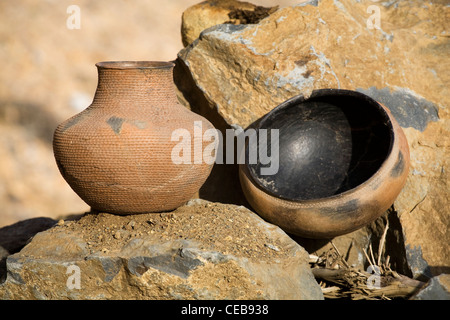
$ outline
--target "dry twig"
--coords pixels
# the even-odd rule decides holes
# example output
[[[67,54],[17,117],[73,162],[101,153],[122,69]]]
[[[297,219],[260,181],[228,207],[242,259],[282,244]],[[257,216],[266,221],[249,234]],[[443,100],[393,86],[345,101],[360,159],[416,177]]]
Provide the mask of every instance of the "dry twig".
[[[381,299],[385,298],[406,297],[410,296],[422,287],[425,283],[391,272],[390,274],[380,275],[380,283],[385,284],[378,288],[369,288],[367,285],[369,277],[374,276],[372,275],[352,268],[344,269],[339,269],[313,268],[312,271],[315,277],[318,279],[333,283],[344,288],[341,293],[343,297],[349,297],[353,299],[372,299],[377,298]],[[329,292],[328,290],[323,290],[325,298]],[[334,298],[336,290],[334,288],[332,291]]]
[[[340,298],[347,297],[355,300],[366,299],[388,299],[400,297],[403,298],[409,297],[419,290],[425,283],[407,277],[391,270],[389,266],[389,255],[382,265],[382,255],[386,241],[386,237],[389,226],[387,223],[380,241],[377,259],[374,256],[371,243],[368,249],[370,256],[364,249],[363,251],[369,263],[373,266],[377,266],[377,273],[373,274],[350,267],[332,241],[330,242],[335,252],[334,254],[328,252],[325,256],[310,256],[310,263],[316,266],[312,270],[314,277],[322,282],[322,292],[326,298]],[[377,286],[370,285],[375,278]],[[326,286],[331,282],[332,286]],[[340,265],[338,261],[342,262]]]
[[[380,266],[381,266],[381,262],[382,252],[384,248],[385,242],[386,237],[389,226],[389,222],[390,221],[386,220],[386,225],[382,236],[380,242],[378,249],[378,256],[377,265]]]

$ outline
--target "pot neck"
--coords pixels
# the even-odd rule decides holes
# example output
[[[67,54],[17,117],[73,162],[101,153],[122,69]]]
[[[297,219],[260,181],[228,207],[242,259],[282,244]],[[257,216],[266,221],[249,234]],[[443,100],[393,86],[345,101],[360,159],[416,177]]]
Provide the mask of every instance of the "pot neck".
[[[135,104],[168,105],[178,102],[173,80],[173,63],[162,63],[146,64],[135,62],[111,62],[107,63],[99,63],[96,65],[98,69],[98,84],[93,103],[103,104],[110,103],[127,106],[131,103]]]

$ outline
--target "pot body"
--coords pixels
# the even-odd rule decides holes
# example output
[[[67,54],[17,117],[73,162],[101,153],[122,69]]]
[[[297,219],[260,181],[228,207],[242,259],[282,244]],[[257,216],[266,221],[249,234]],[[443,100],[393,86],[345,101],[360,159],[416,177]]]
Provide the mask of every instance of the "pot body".
[[[409,147],[403,131],[387,108],[379,103],[389,118],[392,133],[391,146],[390,150],[381,166],[372,176],[362,183],[351,189],[341,193],[327,197],[308,200],[297,200],[293,201],[276,196],[263,188],[255,181],[246,164],[241,164],[239,170],[240,181],[245,195],[248,201],[258,214],[268,221],[277,225],[285,231],[292,234],[307,238],[331,238],[354,231],[371,222],[380,216],[392,205],[402,189],[407,179],[409,168]]]
[[[213,163],[202,161],[204,148],[203,135],[207,130],[212,136],[213,144],[218,139],[214,128],[206,119],[178,104],[172,75],[174,64],[170,62],[103,62],[96,65],[98,69],[98,85],[92,104],[82,112],[60,124],[55,131],[53,143],[54,155],[61,174],[74,191],[94,210],[119,214],[127,214],[173,210],[187,201],[197,192],[210,173]],[[184,161],[179,161],[184,151]],[[210,156],[215,159],[215,154]]]

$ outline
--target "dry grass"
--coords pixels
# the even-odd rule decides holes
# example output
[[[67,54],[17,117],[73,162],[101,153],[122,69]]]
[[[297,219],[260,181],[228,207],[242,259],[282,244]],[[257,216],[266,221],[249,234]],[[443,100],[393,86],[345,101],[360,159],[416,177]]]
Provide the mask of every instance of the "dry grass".
[[[348,263],[343,257],[332,241],[331,242],[333,248],[320,256],[309,255],[313,273],[320,285],[325,298],[332,299],[336,299],[343,298],[355,300],[390,300],[396,298],[407,299],[419,290],[425,283],[410,278],[400,274],[391,269],[389,262],[391,257],[383,255],[387,231],[389,227],[387,223],[380,241],[376,259],[373,250],[371,243],[367,250],[363,250],[370,266],[367,270],[362,270],[350,267]]]

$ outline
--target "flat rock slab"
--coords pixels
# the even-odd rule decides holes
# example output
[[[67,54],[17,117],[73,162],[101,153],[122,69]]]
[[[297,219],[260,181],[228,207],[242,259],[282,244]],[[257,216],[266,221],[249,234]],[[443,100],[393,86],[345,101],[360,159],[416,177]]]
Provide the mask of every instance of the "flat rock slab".
[[[0,298],[5,299],[323,299],[322,293],[310,270],[307,252],[277,227],[267,223],[249,210],[240,206],[213,203],[201,200],[194,200],[170,213],[118,216],[105,213],[88,213],[78,220],[61,222],[50,229],[39,233],[18,253],[8,256],[6,260],[6,275],[0,278]]]

